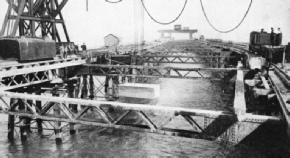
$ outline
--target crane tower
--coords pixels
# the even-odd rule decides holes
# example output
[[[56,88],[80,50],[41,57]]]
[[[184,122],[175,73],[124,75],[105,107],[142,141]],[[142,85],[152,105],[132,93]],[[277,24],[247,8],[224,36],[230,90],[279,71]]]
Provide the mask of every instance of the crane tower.
[[[7,11],[2,28],[0,33],[0,37],[7,36],[12,37],[19,36],[23,36],[28,34],[32,37],[38,37],[49,36],[57,42],[70,42],[63,16],[61,12],[64,7],[69,0],[6,0],[9,5]],[[61,40],[62,35],[57,28],[58,24],[63,30],[63,35],[65,36],[65,40]]]

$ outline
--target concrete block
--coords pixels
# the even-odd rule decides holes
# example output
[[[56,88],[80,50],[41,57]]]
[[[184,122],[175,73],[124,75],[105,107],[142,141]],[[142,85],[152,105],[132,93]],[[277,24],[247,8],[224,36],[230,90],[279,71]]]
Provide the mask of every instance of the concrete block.
[[[250,69],[254,70],[252,69],[261,69],[264,64],[265,66],[265,62],[266,62],[264,58],[260,57],[252,57],[249,59],[249,63]]]
[[[265,96],[269,94],[271,90],[269,89],[253,88],[255,89],[253,89],[255,94],[261,96]]]
[[[159,97],[160,95],[160,85],[158,84],[149,84],[131,83],[126,83],[124,84],[120,84],[119,87],[119,97],[126,97],[137,98],[154,99]]]

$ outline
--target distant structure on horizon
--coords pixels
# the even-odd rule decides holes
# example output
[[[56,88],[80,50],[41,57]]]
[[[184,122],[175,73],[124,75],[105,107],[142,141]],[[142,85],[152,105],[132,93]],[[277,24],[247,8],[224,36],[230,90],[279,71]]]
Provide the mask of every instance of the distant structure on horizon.
[[[201,35],[199,40],[204,41],[205,39],[204,35]]]
[[[119,45],[120,41],[120,39],[116,36],[112,34],[110,34],[104,37],[104,41],[105,47],[114,47]]]
[[[164,34],[167,33],[169,34],[169,37],[171,37],[171,34],[174,33],[182,33],[189,34],[189,39],[193,39],[192,36],[193,33],[197,33],[199,31],[196,29],[190,30],[189,27],[184,27],[182,30],[182,27],[179,23],[178,25],[174,25],[174,29],[172,30],[158,30],[159,33],[161,33],[161,38],[164,38]]]

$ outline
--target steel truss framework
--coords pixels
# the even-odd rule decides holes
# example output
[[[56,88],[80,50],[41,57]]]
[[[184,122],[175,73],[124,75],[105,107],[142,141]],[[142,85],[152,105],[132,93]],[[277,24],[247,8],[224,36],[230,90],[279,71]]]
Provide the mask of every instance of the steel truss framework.
[[[219,77],[230,71],[242,71],[235,68],[214,68],[185,68],[169,67],[147,66],[124,66],[110,65],[84,64],[84,61],[76,58],[77,62],[73,61],[67,65],[64,63],[53,65],[41,65],[28,64],[27,68],[24,64],[11,68],[7,67],[2,69],[1,78],[11,78],[11,74],[20,75],[23,79],[23,74],[47,71],[47,69],[52,71],[69,66],[84,65],[76,74],[83,79],[79,79],[74,83],[66,83],[68,87],[59,87],[65,89],[66,97],[56,97],[57,85],[52,91],[54,97],[43,96],[40,92],[31,90],[29,94],[0,91],[0,99],[3,103],[0,112],[10,115],[9,118],[14,121],[9,123],[9,133],[13,132],[15,121],[12,117],[19,116],[21,124],[19,129],[28,130],[24,128],[30,125],[30,121],[24,121],[32,119],[38,122],[38,129],[43,129],[41,121],[54,122],[52,125],[55,135],[58,136],[65,127],[69,126],[71,131],[75,130],[74,125],[79,124],[126,129],[155,133],[169,135],[182,136],[214,140],[220,140],[232,143],[237,143],[244,139],[250,133],[264,123],[280,123],[281,119],[274,117],[246,114],[243,114],[243,120],[238,120],[236,113],[228,113],[220,111],[201,110],[180,108],[174,107],[155,106],[140,104],[133,104],[95,100],[96,94],[102,90],[93,85],[95,75],[100,75],[109,76],[109,88],[113,81],[113,77],[118,76],[125,77],[129,76],[146,77],[171,77],[169,78],[212,79],[213,73],[217,73]],[[234,98],[244,95],[244,89],[238,89],[244,86],[243,80],[236,85],[237,92]],[[183,119],[185,126],[184,128],[174,128],[170,124],[179,119]],[[235,102],[238,111],[241,103],[242,102]],[[152,116],[152,110],[158,116],[158,118]],[[10,104],[5,101],[5,97],[10,99]],[[105,83],[100,81],[101,87],[105,87]],[[69,123],[61,127],[60,122]],[[47,79],[50,75],[42,75]],[[23,83],[18,86],[28,86]],[[36,78],[37,73],[32,78]],[[42,106],[38,102],[43,102]],[[77,107],[82,107],[79,111]],[[139,121],[134,119],[138,117]],[[250,129],[245,132],[244,129]],[[89,116],[94,115],[94,118]]]
[[[181,50],[177,51],[159,51],[151,53],[151,55],[155,55],[168,56],[192,56],[194,54],[202,54],[206,55],[211,53],[214,51],[190,51],[184,50]]]
[[[71,59],[54,60],[39,62],[23,64],[19,64],[15,65],[7,66],[0,67],[0,80],[1,78],[0,86],[0,90],[5,90],[37,84],[53,80],[54,79],[64,77],[64,74],[60,75],[59,70],[60,69],[84,64],[86,62],[84,58],[69,58]]]
[[[127,65],[112,65],[90,64],[85,64],[84,67],[77,72],[77,75],[82,75],[86,74],[102,76],[113,76],[130,77],[134,76],[138,77],[151,78],[173,78],[196,79],[202,79],[219,80],[223,78],[224,78],[226,72],[235,71],[238,69],[236,68],[186,68],[174,67],[152,66]],[[135,74],[131,74],[134,70]]]
[[[231,143],[237,143],[244,139],[247,135],[257,128],[261,123],[280,123],[280,118],[264,116],[256,115],[247,115],[243,122],[238,122],[234,114],[217,111],[203,110],[189,109],[173,107],[153,106],[141,104],[130,104],[126,103],[79,99],[73,98],[55,97],[51,97],[40,95],[16,93],[0,91],[0,98],[4,104],[3,104],[1,112],[11,116],[15,115],[20,116],[23,120],[30,118],[38,120],[53,121],[58,122],[53,126],[55,133],[61,133],[60,129],[64,127],[59,125],[59,122],[64,122],[69,123],[72,128],[75,124],[93,125],[95,126],[134,130],[160,134],[166,135],[190,137],[204,139],[215,140],[219,140]],[[185,123],[185,128],[177,129],[170,128],[170,123],[177,119],[183,119]],[[77,112],[72,107],[78,105],[82,105],[83,108]],[[44,106],[40,107],[35,104],[38,102],[47,102]],[[99,117],[94,119],[88,117],[92,112]],[[4,99],[6,97],[11,98],[11,104],[6,103]],[[251,129],[247,132],[241,130],[248,127],[251,122]],[[58,113],[51,114],[48,112],[52,109],[55,113],[55,109],[59,109]],[[139,121],[132,121],[131,116],[138,117]],[[153,113],[159,116],[155,117],[149,114],[153,111],[158,113]],[[28,126],[25,120],[21,127]],[[115,109],[113,113],[109,112],[109,108]]]
[[[158,48],[154,49],[158,51],[154,52],[154,54],[156,53],[165,53],[169,55],[175,55],[171,53],[183,53],[181,52],[187,53],[185,52],[190,53],[202,53],[200,54],[205,53],[203,54],[214,52],[215,50],[215,48],[214,47],[206,48],[195,48],[197,47],[188,48],[168,49],[166,47],[162,47],[162,46],[161,44],[160,48]],[[162,55],[164,54],[160,54]]]
[[[41,37],[51,35],[52,39],[61,42],[61,38],[59,33],[56,27],[56,24],[61,24],[63,28],[65,37],[67,42],[71,42],[69,38],[61,11],[68,1],[68,0],[21,0],[16,1],[12,0],[6,0],[9,4],[5,19],[0,33],[0,37],[7,35],[12,37],[16,36],[18,29],[19,31],[19,36],[23,36],[25,35],[35,37]]]
[[[138,56],[137,59],[142,59],[143,61],[141,62],[146,63],[173,63],[192,64],[200,64],[204,63],[217,64],[223,64],[225,60],[236,58],[237,57],[225,56],[214,55],[208,56],[188,56],[174,55],[168,56],[170,55],[144,55],[142,56]]]

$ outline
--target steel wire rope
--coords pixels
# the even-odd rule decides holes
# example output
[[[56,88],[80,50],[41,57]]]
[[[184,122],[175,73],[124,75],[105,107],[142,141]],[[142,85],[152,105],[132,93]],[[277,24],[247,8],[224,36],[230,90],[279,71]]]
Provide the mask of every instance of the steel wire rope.
[[[177,17],[173,20],[169,22],[162,22],[158,21],[155,19],[153,17],[149,12],[146,7],[143,1],[144,0],[141,0],[143,7],[150,18],[155,22],[162,25],[166,25],[171,24],[177,20],[179,19],[183,12],[187,4],[187,0],[185,0],[184,5],[181,11]]]
[[[201,6],[205,17],[208,23],[209,23],[212,28],[218,32],[223,33],[228,33],[233,31],[239,27],[242,23],[247,15],[251,7],[253,0],[251,0],[247,10],[242,19],[238,24],[238,25],[234,27],[234,28],[227,31],[222,31],[214,27],[213,25],[209,20],[204,9],[204,7],[202,1],[203,0],[200,0]]]
[[[116,2],[113,1],[105,0],[106,2],[115,4],[118,3],[122,2],[122,0],[114,1]]]

